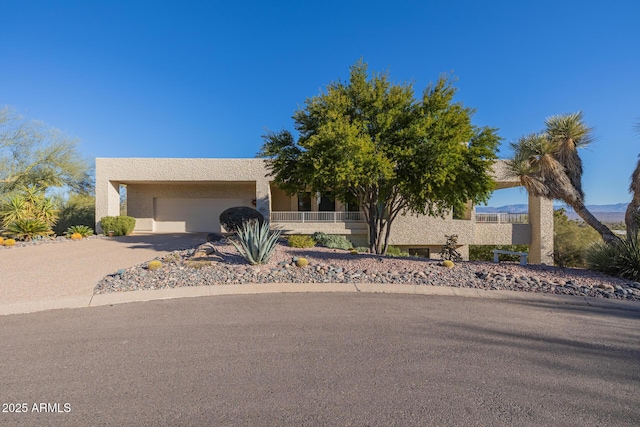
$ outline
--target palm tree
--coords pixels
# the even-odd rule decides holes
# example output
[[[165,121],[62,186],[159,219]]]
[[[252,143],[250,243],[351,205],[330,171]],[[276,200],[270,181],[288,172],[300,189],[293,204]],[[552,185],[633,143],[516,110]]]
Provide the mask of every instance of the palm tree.
[[[581,183],[583,168],[577,149],[584,147],[593,141],[592,129],[585,125],[582,118],[582,112],[565,115],[553,116],[546,120],[546,130],[541,133],[528,135],[510,144],[514,153],[513,158],[508,161],[509,170],[512,175],[519,178],[522,184],[531,195],[554,200],[560,200],[571,206],[582,219],[600,233],[604,241],[608,242],[619,241],[618,237],[613,234],[611,230],[594,217],[584,204],[584,194]]]
[[[627,232],[627,237],[631,238],[637,234],[638,230],[638,221],[640,217],[640,156],[635,169],[632,174],[629,189],[632,195],[632,199],[627,208],[625,214],[625,221]],[[639,118],[634,127],[637,134],[640,135],[640,120]]]

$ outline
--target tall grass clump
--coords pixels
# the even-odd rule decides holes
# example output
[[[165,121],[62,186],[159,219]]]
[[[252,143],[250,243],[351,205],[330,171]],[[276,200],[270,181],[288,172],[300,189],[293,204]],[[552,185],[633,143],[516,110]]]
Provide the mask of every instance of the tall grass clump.
[[[237,244],[233,239],[228,240],[248,262],[253,265],[258,264],[267,264],[275,250],[281,231],[270,232],[269,224],[265,222],[261,225],[258,221],[249,221],[242,224],[236,233]]]
[[[596,243],[587,250],[586,257],[588,268],[597,271],[607,274],[635,281],[640,281],[640,240],[637,235],[630,238],[626,238],[609,243],[601,242]]]

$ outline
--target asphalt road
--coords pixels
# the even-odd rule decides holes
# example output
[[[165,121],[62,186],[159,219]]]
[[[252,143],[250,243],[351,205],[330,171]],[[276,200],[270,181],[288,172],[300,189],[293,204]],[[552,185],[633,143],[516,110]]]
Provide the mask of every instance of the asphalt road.
[[[243,425],[432,426],[637,426],[640,422],[640,312],[452,297],[375,294],[271,294],[168,300],[0,317],[0,425],[38,426],[130,425],[233,426]],[[25,402],[25,413],[6,413]]]

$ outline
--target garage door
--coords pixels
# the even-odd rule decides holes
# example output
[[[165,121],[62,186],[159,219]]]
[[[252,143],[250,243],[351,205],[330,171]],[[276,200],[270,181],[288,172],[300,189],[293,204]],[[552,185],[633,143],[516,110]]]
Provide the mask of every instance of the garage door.
[[[219,219],[220,214],[225,210],[231,207],[243,205],[242,199],[183,198],[156,198],[154,201],[154,217],[155,221],[154,232],[220,232],[221,230]]]

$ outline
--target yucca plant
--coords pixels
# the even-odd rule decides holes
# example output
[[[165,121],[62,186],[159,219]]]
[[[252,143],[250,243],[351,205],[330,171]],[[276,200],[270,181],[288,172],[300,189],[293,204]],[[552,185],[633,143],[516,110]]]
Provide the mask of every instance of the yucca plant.
[[[78,226],[73,226],[69,227],[65,233],[67,237],[69,237],[76,233],[81,235],[83,237],[87,237],[93,235],[94,233],[93,229],[87,226],[83,225],[76,225]]]
[[[27,241],[31,241],[34,237],[52,234],[51,228],[47,223],[40,219],[29,218],[17,220],[8,225],[6,229],[10,233],[14,235],[18,238]]]
[[[238,230],[236,236],[239,243],[229,240],[242,256],[252,265],[268,263],[276,247],[276,245],[281,233],[280,231],[270,232],[269,224],[265,222],[261,225],[256,221],[244,222]]]
[[[630,238],[624,238],[619,241],[610,243],[599,242],[593,245],[587,250],[586,259],[588,267],[593,270],[635,281],[640,281],[640,241],[639,236],[635,235]]]

